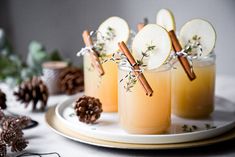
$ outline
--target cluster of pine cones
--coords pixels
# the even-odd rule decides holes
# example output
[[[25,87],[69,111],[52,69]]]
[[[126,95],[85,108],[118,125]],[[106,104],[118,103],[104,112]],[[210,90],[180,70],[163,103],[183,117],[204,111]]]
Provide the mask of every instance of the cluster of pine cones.
[[[47,104],[49,93],[47,86],[39,77],[32,77],[34,78],[25,81],[20,84],[18,88],[18,91],[15,91],[14,94],[16,97],[18,101],[25,104],[25,108],[26,107],[32,102],[33,105],[32,110],[37,110],[37,106],[38,102],[41,102],[40,110],[44,111]],[[61,90],[69,95],[79,93],[77,92],[82,92],[84,89],[84,79],[82,70],[80,68],[72,67],[67,67],[60,73],[59,78],[59,86]],[[6,109],[6,96],[0,89],[0,108],[2,109]]]
[[[24,81],[24,82],[19,85],[18,91],[15,91],[14,94],[19,102],[26,104],[25,105],[26,108],[28,106],[31,101],[33,105],[32,110],[37,110],[37,105],[40,100],[41,104],[41,105],[39,109],[43,111],[45,109],[49,95],[48,89],[45,83],[38,77],[33,77],[32,79]],[[79,68],[73,67],[67,67],[69,68],[65,68],[60,74],[59,77],[60,83],[59,85],[62,91],[68,94],[68,95],[75,94],[84,90],[84,82],[83,73]],[[5,95],[0,93],[0,103],[2,108],[4,110],[6,98],[5,100]]]
[[[7,147],[11,147],[11,151],[14,152],[22,151],[23,150],[27,147],[28,141],[27,142],[23,136],[23,134],[22,129],[26,126],[27,126],[30,121],[30,119],[29,118],[24,116],[22,117],[11,117],[5,116],[5,115],[0,109],[0,122],[2,129],[1,133],[0,134],[0,157],[6,157],[7,151]]]

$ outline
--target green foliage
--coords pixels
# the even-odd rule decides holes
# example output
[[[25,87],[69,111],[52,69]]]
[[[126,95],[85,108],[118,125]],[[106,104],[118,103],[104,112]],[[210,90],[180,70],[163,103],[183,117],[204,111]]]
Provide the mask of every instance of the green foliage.
[[[36,41],[32,41],[29,45],[27,58],[26,63],[22,61],[20,57],[15,53],[14,52],[9,42],[6,40],[4,32],[0,29],[0,81],[4,81],[9,84],[13,86],[14,86],[20,83],[24,80],[32,77],[33,76],[38,76],[42,74],[42,63],[46,61],[59,61],[63,60],[58,51],[56,50],[52,51],[51,53],[47,52],[44,46],[40,43]]]
[[[29,50],[27,58],[27,64],[32,70],[37,72],[38,74],[42,74],[42,68],[41,66],[43,62],[48,61],[58,61],[62,60],[62,59],[58,51],[56,50],[55,49],[52,53],[48,53],[44,47],[43,46],[43,45],[38,42],[34,41],[32,41],[29,45]]]

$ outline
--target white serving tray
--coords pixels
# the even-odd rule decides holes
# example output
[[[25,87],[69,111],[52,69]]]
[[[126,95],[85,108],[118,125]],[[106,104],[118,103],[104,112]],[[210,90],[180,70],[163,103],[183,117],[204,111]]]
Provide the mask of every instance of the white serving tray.
[[[96,124],[89,125],[79,122],[77,117],[74,112],[73,106],[75,101],[79,96],[72,98],[68,99],[61,103],[57,105],[55,110],[57,118],[67,127],[75,131],[79,134],[81,134],[89,137],[107,141],[127,143],[138,144],[162,144],[179,143],[188,142],[206,139],[214,137],[222,134],[232,129],[235,125],[235,104],[223,98],[219,97],[215,97],[215,110],[213,114],[209,118],[201,120],[192,120],[180,118],[173,115],[172,118],[172,124],[168,131],[164,134],[152,135],[146,135],[130,134],[126,132],[119,126],[118,121],[118,113],[102,113],[101,117]],[[191,132],[185,132],[182,128],[185,124],[189,126],[195,125],[199,128],[195,131]],[[216,127],[210,129],[206,128],[206,124]]]

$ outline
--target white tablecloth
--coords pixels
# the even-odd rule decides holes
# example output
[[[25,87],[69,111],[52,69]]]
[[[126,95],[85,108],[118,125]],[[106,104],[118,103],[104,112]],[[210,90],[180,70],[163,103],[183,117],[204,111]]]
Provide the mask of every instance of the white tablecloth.
[[[66,157],[88,157],[92,156],[101,157],[131,156],[183,156],[181,155],[190,156],[197,156],[201,155],[206,156],[214,156],[218,155],[235,157],[235,140],[233,140],[219,144],[205,147],[194,148],[190,149],[172,150],[125,150],[104,148],[93,146],[72,141],[54,133],[46,124],[44,118],[44,113],[32,113],[30,108],[25,109],[22,104],[20,104],[14,100],[14,98],[12,95],[12,90],[5,84],[1,83],[0,87],[7,95],[9,110],[15,113],[23,115],[27,115],[39,122],[39,126],[29,130],[25,130],[25,137],[29,140],[29,145],[26,150],[28,152],[35,152],[39,153],[50,152],[58,152],[61,156]],[[218,76],[216,82],[216,95],[226,98],[235,103],[235,77],[225,76]],[[62,94],[62,96],[50,96],[48,106],[53,106],[69,97]]]

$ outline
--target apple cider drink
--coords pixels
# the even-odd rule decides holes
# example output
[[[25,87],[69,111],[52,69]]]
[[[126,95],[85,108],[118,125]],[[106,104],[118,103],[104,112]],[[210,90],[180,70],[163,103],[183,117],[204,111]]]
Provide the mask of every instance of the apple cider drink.
[[[120,50],[124,53],[127,58],[128,62],[121,62],[118,69],[118,75],[119,79],[118,92],[119,114],[120,126],[129,133],[138,134],[159,134],[163,133],[167,130],[171,123],[171,67],[165,63],[171,51],[171,42],[167,32],[161,27],[155,24],[149,24],[142,28],[133,40],[132,49],[132,55],[126,47],[120,44]],[[135,62],[134,56],[137,60]]]
[[[102,103],[102,107],[104,112],[117,112],[118,107],[117,96],[117,66],[115,62],[109,61],[114,53],[118,52],[118,41],[122,40],[126,42],[129,36],[129,28],[127,23],[122,19],[118,17],[109,17],[106,21],[102,23],[98,29],[94,34],[97,35],[94,37],[90,36],[84,37],[84,41],[86,44],[86,48],[83,49],[88,49],[88,53],[84,53],[84,69],[85,95],[94,97],[99,98]],[[92,40],[92,44],[87,44],[87,41]]]
[[[207,117],[213,112],[214,108],[214,103],[215,75],[215,55],[213,51],[215,44],[216,36],[215,31],[210,23],[204,20],[199,19],[195,19],[188,22],[184,25],[180,31],[179,38],[182,44],[185,48],[184,51],[191,59],[192,68],[196,75],[196,79],[192,81],[187,78],[182,68],[179,63],[175,64],[172,70],[172,107],[173,113],[179,116],[187,118],[202,118]]]
[[[103,68],[105,72],[105,75],[101,76],[98,75],[94,68],[95,67],[91,67],[91,60],[90,56],[87,54],[85,55],[84,56],[84,79],[85,85],[84,87],[85,95],[92,96],[98,98],[99,98],[103,105],[103,110],[109,112],[116,112],[118,108],[117,103],[117,65],[113,62],[107,62],[102,64]]]
[[[129,93],[127,87],[125,87],[124,83],[127,84],[127,82],[120,83],[118,88],[119,94],[119,103],[120,123],[123,128],[130,133],[145,134],[153,134],[162,133],[167,130],[170,125],[171,119],[171,99],[170,101],[171,95],[171,67],[168,65],[164,65],[159,68],[154,70],[145,70],[143,74],[146,78],[151,86],[154,92],[151,97],[146,96],[140,83],[136,81],[136,83]],[[120,79],[125,77],[129,73],[129,69],[120,65],[118,74]]]
[[[193,81],[191,81],[186,77],[182,68],[177,62],[175,65],[175,69],[172,69],[172,109],[175,114],[182,117],[193,118],[201,118],[206,117],[212,113],[214,109],[214,105],[215,71],[215,59],[214,55],[206,57],[199,60],[193,61],[193,66],[196,74],[198,78]]]

